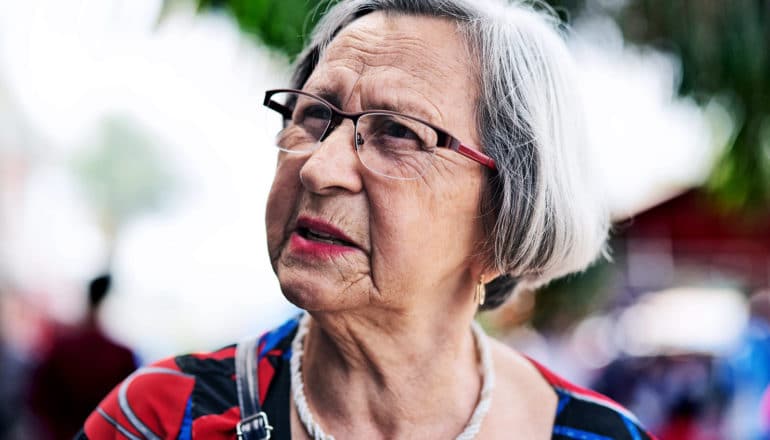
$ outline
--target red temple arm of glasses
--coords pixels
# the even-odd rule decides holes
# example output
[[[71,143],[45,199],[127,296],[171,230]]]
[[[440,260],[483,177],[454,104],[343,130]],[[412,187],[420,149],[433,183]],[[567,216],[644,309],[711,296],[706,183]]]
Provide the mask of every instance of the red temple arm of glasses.
[[[459,153],[493,170],[496,170],[496,165],[494,160],[486,155],[474,149],[468,147],[462,144],[458,144],[455,149]]]

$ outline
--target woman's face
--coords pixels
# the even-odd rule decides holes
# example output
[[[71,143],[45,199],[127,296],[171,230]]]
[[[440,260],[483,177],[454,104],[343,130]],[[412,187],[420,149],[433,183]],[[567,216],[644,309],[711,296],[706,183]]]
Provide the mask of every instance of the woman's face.
[[[280,153],[267,207],[267,237],[271,261],[286,298],[303,309],[330,311],[374,306],[409,311],[425,306],[444,313],[472,295],[472,288],[480,274],[479,257],[475,253],[482,238],[479,206],[483,172],[480,165],[448,149],[438,149],[429,169],[415,180],[393,180],[371,172],[360,162],[355,150],[353,122],[345,120],[312,153],[294,154]],[[390,109],[421,118],[445,129],[468,145],[479,146],[475,125],[475,105],[477,93],[466,50],[454,24],[444,19],[371,13],[353,22],[334,38],[302,90],[326,97],[344,111],[353,112],[374,109]]]

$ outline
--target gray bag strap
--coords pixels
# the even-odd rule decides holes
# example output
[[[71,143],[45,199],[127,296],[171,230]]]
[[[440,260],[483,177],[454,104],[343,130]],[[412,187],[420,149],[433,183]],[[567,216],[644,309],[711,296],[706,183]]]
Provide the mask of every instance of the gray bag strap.
[[[241,416],[241,420],[236,426],[236,432],[238,440],[270,440],[273,427],[269,425],[267,415],[261,409],[258,397],[257,364],[257,347],[258,341],[256,337],[250,337],[239,342],[236,347],[235,360],[237,392]]]

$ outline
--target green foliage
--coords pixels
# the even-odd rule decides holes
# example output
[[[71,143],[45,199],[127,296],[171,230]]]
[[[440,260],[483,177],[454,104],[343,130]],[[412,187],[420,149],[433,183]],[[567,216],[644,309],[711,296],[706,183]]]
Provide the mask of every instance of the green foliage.
[[[224,9],[234,16],[242,30],[249,34],[257,37],[267,46],[287,54],[292,59],[302,50],[312,30],[324,11],[336,0],[237,0],[197,0],[199,10],[218,9]]]
[[[681,94],[693,96],[702,103],[714,96],[723,96],[733,103],[732,114],[738,126],[732,144],[728,145],[710,179],[709,186],[721,200],[723,205],[731,209],[762,209],[770,203],[770,106],[770,0],[739,0],[721,1],[681,0],[666,2],[655,0],[636,0],[617,17],[628,38],[634,41],[651,44],[680,55],[682,63]]]

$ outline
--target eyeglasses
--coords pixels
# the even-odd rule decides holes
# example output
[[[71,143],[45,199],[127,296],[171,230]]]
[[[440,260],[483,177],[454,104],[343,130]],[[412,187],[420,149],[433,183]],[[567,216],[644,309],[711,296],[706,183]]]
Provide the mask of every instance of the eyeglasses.
[[[496,169],[494,160],[477,150],[464,145],[457,139],[444,130],[418,118],[386,110],[372,110],[354,113],[344,112],[322,98],[306,92],[290,89],[275,89],[266,92],[263,104],[282,115],[284,128],[278,133],[276,145],[279,149],[288,153],[306,153],[314,151],[345,119],[353,120],[355,147],[359,158],[366,168],[377,174],[393,179],[410,180],[418,178],[429,168],[437,148],[448,148],[491,169]]]

